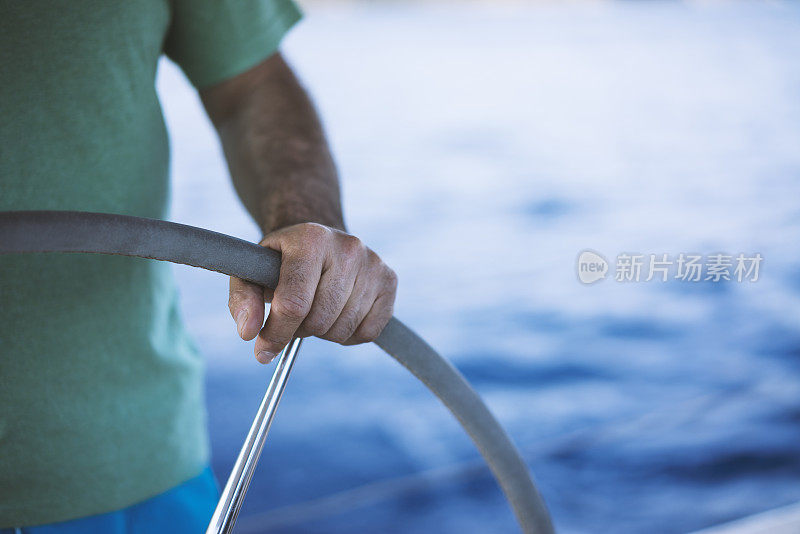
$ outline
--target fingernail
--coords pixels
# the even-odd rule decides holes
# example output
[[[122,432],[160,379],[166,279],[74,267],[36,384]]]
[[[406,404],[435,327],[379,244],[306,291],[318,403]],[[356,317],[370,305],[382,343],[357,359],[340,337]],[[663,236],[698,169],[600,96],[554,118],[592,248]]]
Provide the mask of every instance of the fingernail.
[[[260,363],[265,364],[269,363],[275,358],[276,354],[272,352],[268,351],[261,351],[257,354],[256,358]]]
[[[242,333],[247,321],[249,313],[247,309],[245,308],[238,312],[236,318],[237,330],[241,338]]]

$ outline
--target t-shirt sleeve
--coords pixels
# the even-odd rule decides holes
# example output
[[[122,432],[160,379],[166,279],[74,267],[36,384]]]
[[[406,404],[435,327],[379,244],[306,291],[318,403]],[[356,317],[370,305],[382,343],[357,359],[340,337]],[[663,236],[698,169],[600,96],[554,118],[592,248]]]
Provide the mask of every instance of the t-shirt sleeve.
[[[276,52],[283,36],[301,17],[301,12],[292,0],[173,0],[171,25],[165,40],[164,51],[168,57],[178,64],[195,87],[202,88],[215,84],[244,72]]]

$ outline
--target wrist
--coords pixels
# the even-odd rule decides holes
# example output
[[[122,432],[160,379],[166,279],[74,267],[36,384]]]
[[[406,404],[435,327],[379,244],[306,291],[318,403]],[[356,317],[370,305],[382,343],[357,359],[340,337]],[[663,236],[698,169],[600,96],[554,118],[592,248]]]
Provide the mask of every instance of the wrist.
[[[337,215],[330,214],[326,215],[317,213],[313,214],[307,213],[298,213],[272,214],[264,218],[264,222],[261,226],[263,234],[266,235],[277,230],[298,224],[311,223],[320,224],[335,229],[347,232],[341,213]]]
[[[262,192],[257,214],[258,223],[265,234],[293,225],[305,223],[316,223],[339,230],[346,231],[341,205],[338,181],[334,170],[324,174],[324,178],[314,178],[314,174],[309,172],[291,176],[272,184],[265,184],[270,188]]]

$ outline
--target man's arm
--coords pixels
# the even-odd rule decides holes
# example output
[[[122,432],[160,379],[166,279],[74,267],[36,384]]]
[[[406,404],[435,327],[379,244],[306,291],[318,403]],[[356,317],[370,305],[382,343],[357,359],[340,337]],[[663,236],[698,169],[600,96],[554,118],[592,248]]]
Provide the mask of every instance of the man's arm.
[[[273,292],[231,277],[229,306],[240,336],[248,341],[258,335],[255,345],[256,358],[263,363],[270,361],[294,335],[313,335],[344,344],[355,344],[374,340],[391,317],[397,284],[396,274],[355,237],[346,233],[341,209],[338,176],[320,122],[309,98],[280,54],[275,54],[254,68],[236,77],[201,91],[202,101],[219,134],[237,193],[265,235],[261,244],[283,253],[279,283]],[[271,302],[269,315],[263,327],[265,300]]]

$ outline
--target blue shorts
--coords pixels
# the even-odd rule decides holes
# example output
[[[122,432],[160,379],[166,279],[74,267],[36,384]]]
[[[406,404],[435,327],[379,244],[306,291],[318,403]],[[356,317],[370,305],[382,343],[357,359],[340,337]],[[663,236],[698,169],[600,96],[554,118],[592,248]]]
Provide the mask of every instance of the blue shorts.
[[[57,523],[33,527],[0,529],[0,534],[168,534],[195,534],[205,532],[219,497],[219,490],[211,469],[207,467],[200,475],[176,487],[148,500],[118,511]]]

